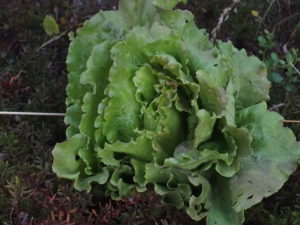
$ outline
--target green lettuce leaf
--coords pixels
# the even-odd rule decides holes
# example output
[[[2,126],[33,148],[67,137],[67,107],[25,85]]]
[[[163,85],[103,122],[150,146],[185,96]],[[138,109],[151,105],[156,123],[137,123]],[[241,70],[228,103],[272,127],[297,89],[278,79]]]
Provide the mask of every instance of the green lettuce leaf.
[[[282,126],[283,118],[277,113],[267,111],[267,104],[263,102],[261,103],[242,110],[238,113],[237,123],[241,126],[247,128],[251,133],[253,139],[251,145],[253,149],[253,154],[241,160],[241,170],[230,181],[230,188],[233,194],[233,198],[235,202],[235,209],[238,211],[244,210],[259,202],[265,197],[267,197],[278,191],[286,181],[291,173],[296,169],[297,164],[300,154],[300,145],[296,142],[296,138],[290,129]]]

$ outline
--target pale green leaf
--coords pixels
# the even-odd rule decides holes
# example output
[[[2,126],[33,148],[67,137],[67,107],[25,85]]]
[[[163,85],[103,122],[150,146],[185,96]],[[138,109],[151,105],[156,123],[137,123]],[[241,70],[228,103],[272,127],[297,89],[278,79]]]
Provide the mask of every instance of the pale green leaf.
[[[51,15],[47,15],[47,17],[46,15],[43,21],[43,26],[45,31],[48,35],[57,34],[59,33],[59,27],[55,20]]]
[[[235,209],[238,211],[244,210],[259,202],[265,197],[269,196],[279,190],[292,172],[296,169],[297,163],[300,156],[300,145],[296,142],[296,138],[290,129],[282,126],[282,122],[283,118],[277,113],[267,111],[266,103],[263,102],[245,109],[240,112],[237,121],[239,125],[248,129],[252,135],[252,141],[251,146],[253,150],[253,154],[241,160],[241,169],[239,173],[230,180],[230,185],[235,203]]]

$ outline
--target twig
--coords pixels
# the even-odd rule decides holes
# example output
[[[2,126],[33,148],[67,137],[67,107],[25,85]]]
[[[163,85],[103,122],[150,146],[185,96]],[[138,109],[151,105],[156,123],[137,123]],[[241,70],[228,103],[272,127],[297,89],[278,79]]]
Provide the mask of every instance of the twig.
[[[274,111],[278,111],[280,107],[282,107],[286,105],[284,103],[280,103],[278,104],[270,106],[272,107],[268,110]]]
[[[37,50],[39,51],[41,49],[45,47],[51,43],[59,39],[67,33],[67,31],[64,31],[64,32],[58,35],[53,37],[47,41],[45,42],[39,47],[38,48]]]
[[[280,26],[284,23],[293,18],[299,15],[299,12],[297,12],[285,18],[274,25],[274,29],[275,29],[279,26]]]
[[[257,32],[255,33],[258,33],[260,29],[261,25],[265,19],[271,9],[275,2],[275,0],[271,0],[271,1],[262,18],[259,22],[258,29],[257,27]]]
[[[282,15],[282,12],[281,7],[280,0],[276,0],[276,2],[278,6],[278,11],[281,19]]]
[[[298,74],[299,75],[300,75],[300,71],[297,69],[293,63],[289,63],[292,67]]]
[[[53,116],[57,117],[61,116],[65,116],[65,114],[63,113],[52,113],[36,112],[16,112],[4,111],[0,111],[0,115],[12,115],[29,116]]]
[[[230,13],[235,6],[239,3],[240,3],[240,0],[233,0],[233,1],[228,7],[224,9],[218,20],[218,22],[216,26],[212,31],[211,33],[212,37],[212,41],[214,41],[216,40],[216,36],[217,34],[220,30],[223,23],[228,20],[229,16]]]

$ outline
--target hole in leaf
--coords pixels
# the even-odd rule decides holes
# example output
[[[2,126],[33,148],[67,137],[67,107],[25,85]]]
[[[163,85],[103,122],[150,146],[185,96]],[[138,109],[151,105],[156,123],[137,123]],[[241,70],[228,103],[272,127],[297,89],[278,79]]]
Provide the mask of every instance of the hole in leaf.
[[[253,198],[253,195],[249,195],[251,196],[247,197],[247,200],[249,200]]]

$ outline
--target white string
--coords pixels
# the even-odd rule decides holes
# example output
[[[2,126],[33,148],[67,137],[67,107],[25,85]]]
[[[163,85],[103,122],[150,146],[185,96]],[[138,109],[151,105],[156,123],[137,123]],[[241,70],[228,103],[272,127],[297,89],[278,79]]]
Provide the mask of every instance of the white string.
[[[16,112],[4,111],[0,111],[0,115],[12,115],[29,116],[55,116],[53,117],[65,116],[65,113],[52,113],[36,112]]]
[[[65,113],[52,113],[36,112],[18,112],[4,111],[0,111],[0,115],[11,115],[28,116],[46,116],[61,117],[65,116]],[[300,123],[300,120],[283,120],[284,123]]]

